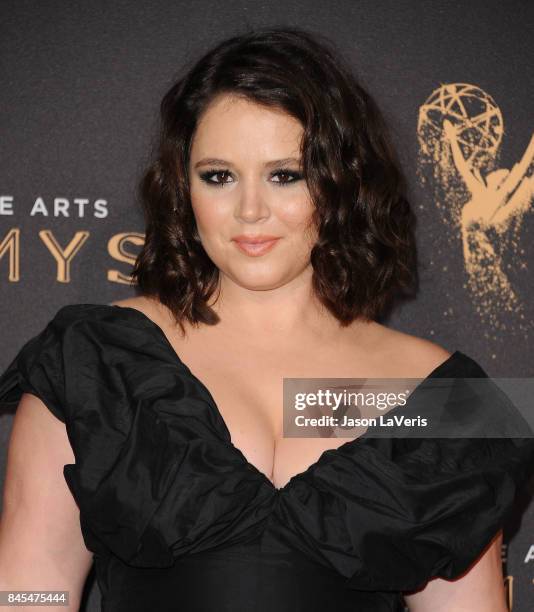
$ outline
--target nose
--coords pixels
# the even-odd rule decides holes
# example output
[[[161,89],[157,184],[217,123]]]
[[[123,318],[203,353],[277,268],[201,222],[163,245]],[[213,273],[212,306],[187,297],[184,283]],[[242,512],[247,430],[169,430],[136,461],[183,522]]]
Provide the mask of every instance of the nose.
[[[234,216],[239,221],[249,223],[257,222],[270,217],[270,209],[267,200],[261,190],[261,187],[254,183],[252,179],[246,182],[242,181],[241,186],[235,208]]]

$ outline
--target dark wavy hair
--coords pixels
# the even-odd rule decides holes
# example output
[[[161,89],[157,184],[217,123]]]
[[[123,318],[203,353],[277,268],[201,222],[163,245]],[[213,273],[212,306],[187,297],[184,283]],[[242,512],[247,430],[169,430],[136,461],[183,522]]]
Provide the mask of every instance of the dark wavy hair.
[[[345,327],[357,318],[375,319],[381,316],[394,298],[409,293],[417,283],[416,253],[413,212],[405,196],[405,183],[381,113],[370,95],[363,89],[330,41],[322,35],[291,27],[260,28],[225,40],[214,47],[189,68],[165,94],[160,107],[160,130],[153,161],[142,177],[139,188],[146,224],[145,243],[135,262],[132,278],[143,295],[157,299],[169,308],[184,333],[183,322],[214,324],[220,319],[207,303],[218,285],[219,270],[206,253],[200,241],[190,199],[188,170],[191,142],[200,117],[217,95],[230,94],[272,108],[281,109],[299,121],[303,127],[301,147],[303,173],[315,208],[312,223],[316,223],[318,238],[310,254],[313,271],[313,290],[321,302]]]

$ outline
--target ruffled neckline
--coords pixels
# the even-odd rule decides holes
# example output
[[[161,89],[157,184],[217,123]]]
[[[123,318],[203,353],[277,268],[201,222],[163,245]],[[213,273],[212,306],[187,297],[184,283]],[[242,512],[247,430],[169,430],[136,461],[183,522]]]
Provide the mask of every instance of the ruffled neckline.
[[[172,345],[164,331],[158,324],[142,311],[136,308],[111,304],[83,304],[82,306],[111,309],[118,314],[123,314],[137,318],[146,326],[154,331],[171,358],[176,364],[180,368],[201,388],[208,398],[217,423],[221,425],[222,432],[230,447],[240,455],[247,466],[257,475],[265,480],[267,485],[271,487],[274,493],[282,493],[296,481],[312,471],[323,462],[326,456],[334,457],[348,451],[354,446],[362,444],[362,440],[370,438],[365,433],[354,439],[350,439],[336,448],[324,450],[315,461],[302,471],[292,475],[286,484],[278,488],[260,469],[247,460],[242,450],[233,444],[231,433],[217,403],[206,384],[192,372],[190,368],[183,360]],[[471,359],[459,350],[455,350],[440,364],[436,367],[425,377],[412,377],[422,380],[419,384],[415,386],[404,406],[397,406],[387,413],[393,415],[401,409],[406,411],[413,401],[413,397],[422,390],[429,380],[439,377],[443,377],[452,370],[458,362]]]

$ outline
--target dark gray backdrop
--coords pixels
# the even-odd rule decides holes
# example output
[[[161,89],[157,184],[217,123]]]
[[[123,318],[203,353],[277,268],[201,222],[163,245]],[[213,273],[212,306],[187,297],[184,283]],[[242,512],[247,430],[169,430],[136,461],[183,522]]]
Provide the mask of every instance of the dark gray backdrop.
[[[411,200],[417,214],[421,285],[418,298],[395,311],[386,324],[435,341],[452,351],[458,348],[478,360],[490,375],[500,377],[533,377],[532,338],[512,325],[495,333],[479,315],[471,295],[467,292],[459,236],[452,235],[435,210],[433,184],[422,185],[417,176],[418,153],[417,122],[422,103],[443,83],[472,83],[491,95],[503,113],[505,130],[499,167],[510,168],[522,155],[533,132],[531,59],[534,55],[534,3],[527,1],[328,1],[267,1],[125,2],[80,2],[4,0],[0,8],[1,131],[0,164],[0,242],[14,229],[19,231],[20,279],[9,281],[8,251],[0,260],[0,316],[2,335],[0,370],[5,367],[25,341],[42,329],[61,305],[82,302],[108,303],[134,293],[131,287],[108,279],[109,269],[128,274],[129,263],[117,261],[108,250],[108,240],[120,233],[143,233],[142,217],[135,196],[136,183],[147,159],[161,98],[184,62],[191,61],[216,41],[255,25],[296,25],[326,34],[336,42],[385,113],[409,183]],[[526,489],[513,522],[506,530],[505,571],[513,585],[514,612],[528,612],[534,600],[534,561],[526,558],[533,544],[534,506]],[[38,232],[48,229],[63,248],[79,230],[89,234],[71,263],[69,282],[58,281],[56,263]],[[533,270],[520,266],[512,253],[509,260],[511,278],[531,320],[533,313]],[[524,218],[517,248],[523,249],[522,260],[534,263],[534,219],[531,210]],[[0,415],[0,475],[5,473],[5,455],[13,414]],[[86,587],[89,611],[98,609],[99,593],[91,574]],[[51,211],[55,197],[68,199],[70,217],[54,217]],[[48,206],[49,216],[30,213],[38,197]],[[107,217],[94,217],[96,200],[106,200]],[[83,218],[78,215],[75,198],[88,199]],[[135,255],[134,244],[124,246]]]

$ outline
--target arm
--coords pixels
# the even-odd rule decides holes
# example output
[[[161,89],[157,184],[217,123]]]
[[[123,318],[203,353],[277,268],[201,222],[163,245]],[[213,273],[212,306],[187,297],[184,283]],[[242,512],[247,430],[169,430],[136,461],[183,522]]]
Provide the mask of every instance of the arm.
[[[503,203],[506,199],[513,191],[514,191],[519,183],[525,176],[528,169],[534,158],[534,135],[532,135],[529,144],[520,161],[513,166],[507,177],[499,189]]]
[[[405,593],[404,598],[410,612],[508,612],[505,594],[501,555],[502,535],[502,529],[497,534],[481,556],[461,577],[451,581],[438,578],[429,581],[422,590],[409,594]]]
[[[92,553],[86,549],[81,532],[78,509],[63,475],[63,465],[74,462],[74,456],[66,432],[66,426],[52,414],[40,399],[30,393],[23,393],[15,414],[8,452],[6,478],[3,496],[3,510],[0,523],[0,590],[69,590],[69,607],[47,607],[47,610],[78,611],[85,581],[92,564]],[[18,607],[21,612],[27,607]]]
[[[454,163],[468,190],[474,199],[477,196],[484,196],[486,187],[482,178],[478,172],[478,176],[472,171],[464,157],[457,139],[457,133],[456,129],[449,120],[444,120],[444,131],[449,140]]]

